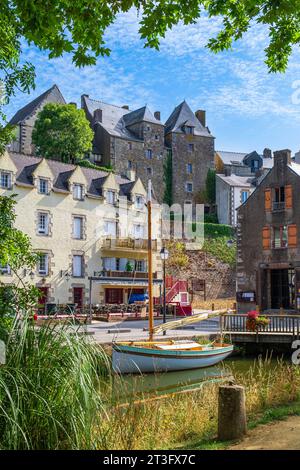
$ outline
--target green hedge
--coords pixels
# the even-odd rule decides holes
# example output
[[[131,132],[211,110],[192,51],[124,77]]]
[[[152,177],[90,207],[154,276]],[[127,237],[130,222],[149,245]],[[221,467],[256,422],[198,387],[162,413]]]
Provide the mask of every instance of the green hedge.
[[[210,238],[227,237],[230,239],[234,237],[235,237],[235,233],[233,227],[227,225],[211,223],[204,223],[204,232],[205,238]],[[197,230],[196,229],[196,223],[193,223],[193,231]]]

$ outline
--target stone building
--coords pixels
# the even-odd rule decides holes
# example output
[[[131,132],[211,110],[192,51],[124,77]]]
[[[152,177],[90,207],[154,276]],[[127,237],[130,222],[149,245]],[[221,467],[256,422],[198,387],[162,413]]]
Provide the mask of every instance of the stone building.
[[[165,124],[161,123],[159,111],[152,113],[147,106],[131,112],[127,106],[119,107],[91,99],[88,95],[82,95],[81,104],[94,131],[93,156],[93,161],[102,165],[110,165],[120,174],[129,176],[133,169],[144,184],[151,178],[157,199],[162,202],[164,197],[165,185],[164,167],[168,154],[172,159],[173,203],[195,202],[199,192],[204,189],[208,169],[214,167],[214,139],[205,123],[205,111],[197,111],[195,115],[185,101],[175,108]]]
[[[168,119],[165,124],[165,136],[166,142],[172,153],[172,169],[173,203],[177,203],[181,204],[186,203],[197,202],[199,193],[205,189],[207,173],[210,168],[214,168],[214,138],[206,126],[205,117],[205,111],[199,110],[194,114],[188,105],[185,101],[178,105],[174,110]]]
[[[81,306],[88,303],[90,294],[89,277],[96,277],[91,294],[92,303],[126,303],[131,293],[144,293],[147,289],[147,228],[146,191],[140,179],[131,181],[116,174],[15,153],[6,151],[0,158],[0,195],[16,194],[16,227],[29,235],[34,251],[40,254],[36,269],[31,272],[24,269],[19,272],[20,277],[40,288],[40,303],[75,303]],[[161,275],[160,243],[161,223],[161,207],[154,201],[153,208],[153,247],[154,295],[158,297]],[[8,266],[0,266],[0,282],[8,285],[16,281]]]
[[[47,103],[53,103],[66,104],[65,100],[56,84],[19,110],[17,111],[8,124],[16,126],[16,138],[10,145],[10,150],[16,152],[26,155],[35,155],[35,149],[32,143],[32,131],[38,114]]]
[[[299,242],[300,224],[300,199],[298,195],[300,184],[300,165],[291,161],[291,152],[287,150],[274,152],[274,166],[266,175],[256,189],[238,210],[237,285],[237,297],[239,311],[246,312],[252,309],[257,304],[261,310],[268,312],[282,308],[286,310],[300,310],[300,246]]]

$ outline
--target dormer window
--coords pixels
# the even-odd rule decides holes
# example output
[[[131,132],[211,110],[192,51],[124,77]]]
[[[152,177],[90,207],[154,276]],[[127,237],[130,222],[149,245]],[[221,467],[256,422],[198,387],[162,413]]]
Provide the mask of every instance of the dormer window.
[[[73,199],[78,200],[83,200],[83,185],[79,184],[74,184],[73,187]]]
[[[115,204],[116,200],[116,193],[114,191],[110,190],[108,190],[106,194],[106,199],[107,203],[111,204]]]
[[[142,196],[136,196],[135,201],[135,208],[139,210],[142,210],[144,207],[144,197]]]
[[[40,177],[38,184],[38,190],[40,194],[48,194],[49,192],[49,184],[48,180],[41,178]]]
[[[152,149],[147,149],[146,154],[147,159],[152,159]]]
[[[2,171],[0,173],[0,184],[1,188],[6,189],[11,189],[12,185],[12,179],[11,174],[10,172]]]
[[[191,126],[185,126],[185,130],[186,134],[193,135],[194,133],[194,128]]]

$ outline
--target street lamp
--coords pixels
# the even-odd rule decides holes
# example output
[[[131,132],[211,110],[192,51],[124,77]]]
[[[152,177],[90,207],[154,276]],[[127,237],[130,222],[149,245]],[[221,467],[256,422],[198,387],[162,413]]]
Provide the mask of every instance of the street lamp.
[[[169,256],[169,253],[166,247],[162,247],[161,251],[160,252],[160,256],[163,262],[163,323],[166,323],[166,263],[165,263]],[[164,331],[163,334],[166,335],[166,331]]]

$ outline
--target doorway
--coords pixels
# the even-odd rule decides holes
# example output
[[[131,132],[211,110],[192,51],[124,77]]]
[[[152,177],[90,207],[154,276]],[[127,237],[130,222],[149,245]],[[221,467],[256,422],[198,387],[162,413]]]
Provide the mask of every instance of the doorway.
[[[38,309],[40,314],[45,314],[46,312],[46,306],[48,299],[48,294],[49,288],[47,287],[38,287],[39,292],[38,303]]]
[[[295,273],[293,269],[272,269],[271,272],[271,309],[280,309],[281,307],[287,309],[295,309]]]
[[[123,289],[121,288],[109,288],[105,289],[105,302],[108,304],[122,304],[123,302]]]
[[[83,306],[83,288],[81,287],[74,287],[73,290],[73,303],[77,305],[77,308],[81,309]]]

